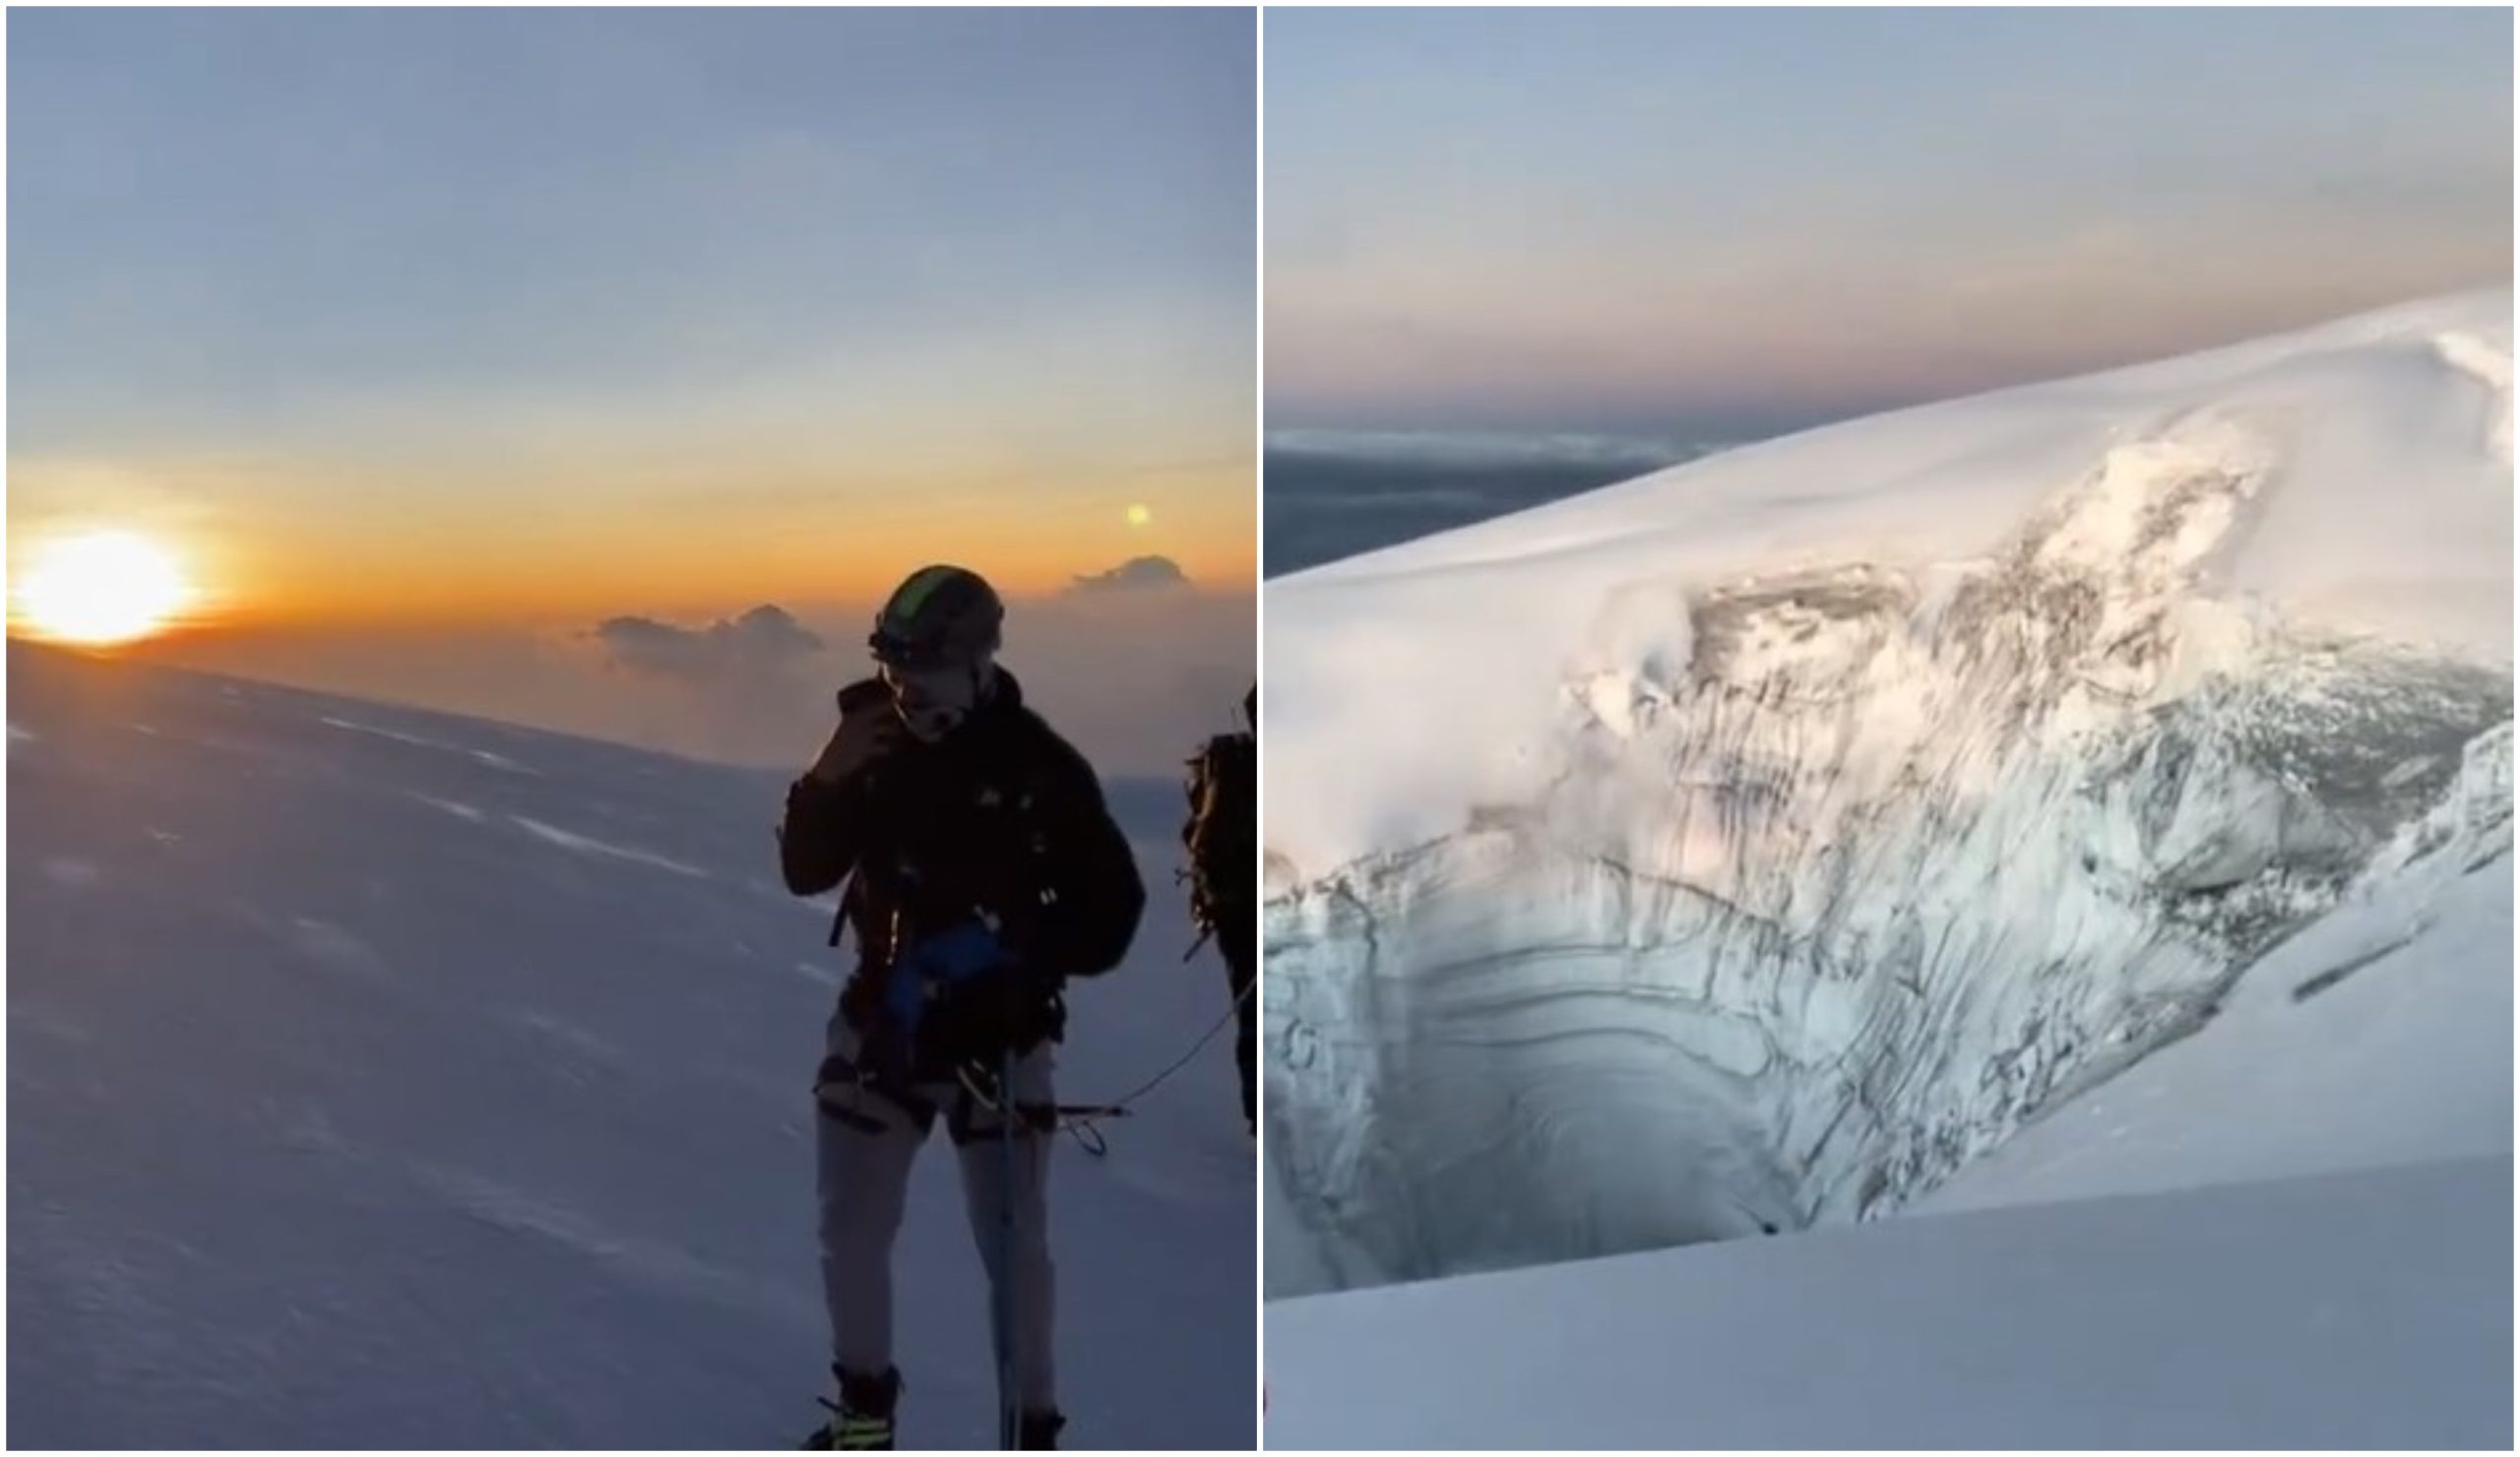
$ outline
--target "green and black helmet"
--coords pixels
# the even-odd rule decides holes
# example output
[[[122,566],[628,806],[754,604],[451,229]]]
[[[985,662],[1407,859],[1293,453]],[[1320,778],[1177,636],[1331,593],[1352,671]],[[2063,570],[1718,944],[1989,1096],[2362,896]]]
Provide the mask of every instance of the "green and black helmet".
[[[879,611],[868,643],[879,663],[911,670],[982,662],[1000,646],[1004,607],[997,594],[982,577],[965,568],[943,564],[923,567],[910,575],[894,592]]]

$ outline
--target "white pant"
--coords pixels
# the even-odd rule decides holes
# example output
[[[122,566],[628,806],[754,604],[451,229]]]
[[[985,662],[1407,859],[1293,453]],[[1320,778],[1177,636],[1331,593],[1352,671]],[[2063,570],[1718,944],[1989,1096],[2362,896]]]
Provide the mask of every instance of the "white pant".
[[[818,1088],[818,1175],[821,1256],[836,1363],[853,1373],[876,1376],[892,1366],[892,1247],[903,1214],[910,1171],[941,1112],[961,1163],[968,1216],[992,1288],[991,1320],[1000,1352],[1009,1333],[996,1327],[1010,1277],[1000,1258],[1012,1214],[1012,1299],[1016,1394],[1026,1412],[1056,1410],[1052,1341],[1054,1285],[1047,1234],[1046,1182],[1053,1066],[1050,1045],[1043,1043],[1016,1061],[1014,1101],[1021,1113],[1012,1151],[1012,1178],[999,1113],[958,1083],[924,1084],[899,1091],[844,1081]],[[859,1039],[837,1015],[829,1035],[829,1051],[853,1064]]]

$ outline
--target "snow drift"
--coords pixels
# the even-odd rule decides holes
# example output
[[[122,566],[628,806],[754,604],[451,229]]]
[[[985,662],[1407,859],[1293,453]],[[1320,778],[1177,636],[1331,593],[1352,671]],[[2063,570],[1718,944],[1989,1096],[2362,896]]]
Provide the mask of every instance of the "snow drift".
[[[823,946],[830,912],[784,894],[771,840],[783,780],[504,727],[10,645],[9,656],[9,1436],[20,1446],[779,1448],[810,1426],[829,1377],[813,1239],[809,1083],[844,954]],[[1078,1444],[1246,1448],[1252,1439],[1251,1165],[1224,1036],[1109,1133],[1107,1161],[1063,1144],[1052,1182],[1064,1395]],[[1227,1009],[1222,974],[1178,961],[1190,935],[1168,887],[1178,789],[1122,782],[1109,787],[1156,892],[1129,964],[1076,993],[1062,1085],[1079,1100],[1116,1097],[1180,1053]],[[918,1165],[898,1256],[905,1440],[932,1446],[984,1446],[996,1419],[984,1289],[945,1149]]]
[[[1272,1294],[1363,1285],[1856,1220],[1909,1204],[2028,1123],[2212,1021],[2251,968],[2289,945],[2321,948],[2286,984],[2338,987],[2426,937],[2471,877],[2493,882],[2507,922],[2510,874],[2510,295],[2498,291],[2426,303],[2188,358],[1906,412],[1744,449],[1557,504],[1273,582],[1269,594],[1266,976]],[[2386,1162],[2385,1129],[2323,1169]],[[2460,942],[2505,988],[2508,950]],[[2461,1087],[2509,1086],[2509,1047]]]

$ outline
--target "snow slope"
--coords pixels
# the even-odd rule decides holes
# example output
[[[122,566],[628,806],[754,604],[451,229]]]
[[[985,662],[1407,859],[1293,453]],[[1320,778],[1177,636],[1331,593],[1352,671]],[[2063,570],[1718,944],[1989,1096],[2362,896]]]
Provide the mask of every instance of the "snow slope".
[[[2461,1025],[2440,980],[2478,981],[2507,1030],[2511,669],[2510,294],[2435,300],[2188,358],[1911,411],[1747,448],[1563,502],[1270,584],[1267,996],[1273,1294],[1365,1285],[1844,1222],[1898,1210],[2037,1119],[2231,1012],[2296,1036],[2286,1010],[2367,1004],[2377,1024],[2322,1017],[2299,1055],[2339,1064],[2335,1080],[2269,1073],[2246,1042],[2161,1099],[2300,1104],[2295,1129],[2113,1170],[2053,1118],[2060,1198],[2509,1150],[2509,1045]],[[2049,1197],[2027,1163],[1991,1203]],[[2358,1111],[2347,1067],[2395,1091]]]
[[[811,1225],[810,1078],[843,955],[823,946],[829,911],[786,896],[772,857],[781,780],[501,727],[9,645],[9,1418],[17,1446],[781,1447],[813,1424],[827,1361]],[[1247,1448],[1252,1438],[1252,1174],[1224,1036],[1109,1133],[1106,1161],[1063,1145],[1053,1183],[1064,1390],[1077,1445]],[[1169,888],[1178,790],[1125,781],[1110,787],[1155,895],[1129,965],[1076,993],[1062,1091],[1081,1100],[1115,1097],[1176,1055],[1226,1010],[1221,971],[1179,962],[1190,935]],[[906,1440],[926,1445],[987,1446],[994,1419],[984,1290],[942,1141],[920,1163],[899,1252]]]
[[[2314,624],[2510,657],[2511,293],[2499,290],[2417,304],[2194,356],[1910,410],[1751,445],[1570,499],[1271,581],[1266,671],[1272,689],[1269,841],[1304,874],[1454,831],[1470,805],[1525,803],[1553,779],[1572,696],[1615,706],[1611,683],[1626,677],[1639,700],[1667,691],[1693,655],[1692,617],[1706,595],[1792,573],[1899,572],[1922,595],[1949,571],[2015,554],[2042,514],[2073,510],[2057,554],[2094,555],[2167,506],[2192,536],[2148,559],[2158,567],[2208,566],[2215,599]]]
[[[2509,1449],[2511,1433],[2511,1159],[2507,1156],[2391,1170],[1926,1217],[1271,1303],[1267,1313],[1271,1448],[1989,1449]]]

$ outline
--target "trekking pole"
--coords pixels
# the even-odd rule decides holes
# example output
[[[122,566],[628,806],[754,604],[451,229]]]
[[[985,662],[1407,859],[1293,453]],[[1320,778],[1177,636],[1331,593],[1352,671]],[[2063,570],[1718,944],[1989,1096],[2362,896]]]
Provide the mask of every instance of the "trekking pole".
[[[1001,1451],[1018,1448],[1021,1430],[1016,1295],[1017,1267],[1016,1202],[1021,1197],[1015,1124],[1018,1112],[1015,1085],[1016,1056],[1011,1046],[1001,1049],[999,1096],[1000,1134],[1004,1195],[1000,1207],[998,1278],[995,1284]]]

